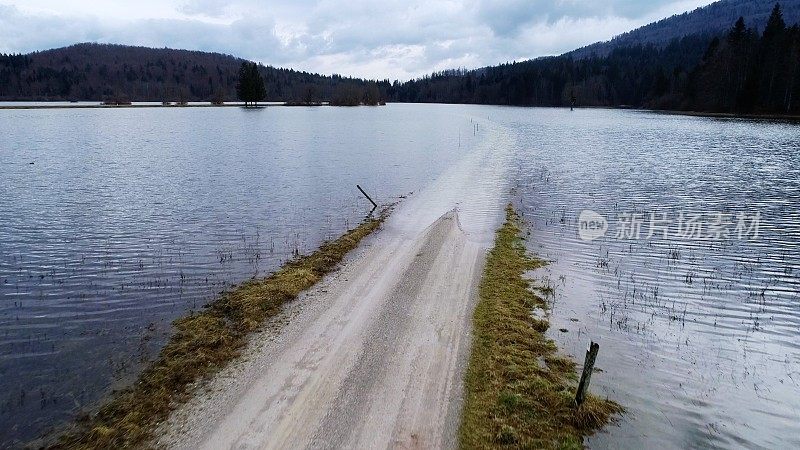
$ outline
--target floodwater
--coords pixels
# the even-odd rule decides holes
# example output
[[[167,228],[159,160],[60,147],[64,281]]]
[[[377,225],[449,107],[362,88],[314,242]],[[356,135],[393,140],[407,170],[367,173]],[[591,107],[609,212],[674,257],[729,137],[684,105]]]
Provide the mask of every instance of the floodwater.
[[[0,110],[0,327],[0,447],[20,444],[96,405],[105,393],[130,381],[166,340],[172,320],[207,303],[220,291],[249,277],[267,274],[297,252],[308,252],[363,220],[372,207],[356,188],[358,183],[381,204],[395,201],[428,184],[446,168],[454,166],[477,140],[470,118],[458,107],[430,108],[400,105],[382,108],[187,108],[39,110]]]
[[[297,252],[307,252],[359,222],[372,208],[354,187],[357,182],[383,204],[411,195],[423,212],[412,217],[431,220],[457,206],[465,232],[487,243],[507,201],[515,201],[529,224],[528,248],[552,263],[535,275],[553,288],[550,333],[564,351],[580,362],[590,339],[602,345],[591,391],[618,401],[628,409],[623,419],[587,441],[592,448],[689,447],[800,447],[800,201],[800,127],[787,123],[672,116],[635,111],[542,109],[441,105],[391,105],[379,108],[144,108],[0,111],[0,429],[0,447],[17,445],[61,425],[134,377],[168,337],[172,320],[208,302],[221,290],[250,277],[267,274]],[[579,237],[584,209],[607,221],[607,233],[590,242]]]
[[[515,178],[516,196],[530,225],[529,249],[552,263],[538,274],[554,289],[550,335],[581,365],[590,341],[599,342],[598,372],[592,377],[592,391],[622,403],[628,410],[622,420],[587,441],[593,448],[800,448],[800,126],[786,123],[673,116],[631,111],[586,110],[505,112],[499,120],[514,131],[520,153]],[[605,236],[592,241],[581,239],[581,212],[590,209],[608,222]]]

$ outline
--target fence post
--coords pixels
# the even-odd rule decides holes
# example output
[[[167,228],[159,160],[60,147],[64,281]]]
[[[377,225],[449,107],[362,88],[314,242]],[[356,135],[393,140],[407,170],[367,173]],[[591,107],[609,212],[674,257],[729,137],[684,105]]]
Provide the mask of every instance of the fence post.
[[[378,206],[363,189],[357,183],[357,187],[360,192],[372,203],[374,207],[373,209],[377,208]]]
[[[588,390],[593,369],[597,355],[599,351],[599,344],[591,341],[589,349],[587,349],[584,366],[578,387],[575,399],[576,405],[580,406],[585,400]]]

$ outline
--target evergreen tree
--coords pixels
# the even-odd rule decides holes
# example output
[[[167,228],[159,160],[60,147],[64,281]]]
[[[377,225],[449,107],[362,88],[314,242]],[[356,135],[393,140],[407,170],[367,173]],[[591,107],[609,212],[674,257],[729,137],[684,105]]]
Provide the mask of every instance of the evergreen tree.
[[[785,93],[785,112],[791,113],[800,109],[796,107],[798,97],[800,97],[800,76],[797,75],[800,70],[800,27],[796,24],[790,29],[791,41],[788,58],[789,64],[789,73]]]
[[[252,96],[251,100],[257,105],[258,101],[263,101],[266,97],[266,90],[263,78],[259,72],[258,67],[256,63],[252,63],[250,69],[250,81],[252,84]]]
[[[727,82],[722,93],[728,100],[728,105],[727,110],[731,110],[742,111],[742,104],[750,102],[741,97],[743,88],[747,80],[747,77],[751,70],[753,51],[753,34],[751,30],[747,29],[743,17],[740,17],[728,34],[727,65],[727,69],[724,75],[728,81]]]
[[[737,45],[742,42],[745,38],[747,31],[745,24],[744,18],[740,16],[733,28],[728,35],[728,39],[729,43],[733,45]]]
[[[763,39],[768,42],[780,38],[786,30],[786,25],[783,19],[783,15],[781,9],[780,4],[776,3],[766,25],[763,35]]]
[[[253,63],[243,62],[239,71],[239,80],[236,87],[238,98],[245,102],[246,107],[251,103],[257,105],[258,101],[262,101],[266,96],[266,90],[263,78],[259,72],[257,63]]]
[[[780,5],[776,4],[773,9],[762,36],[760,44],[760,67],[754,69],[760,79],[758,93],[762,110],[783,110],[783,86],[786,82],[786,73],[785,60],[787,55],[786,28]]]
[[[252,96],[252,84],[249,66],[248,62],[242,62],[238,76],[238,81],[236,87],[237,95],[240,100],[244,101],[246,106],[248,105]]]

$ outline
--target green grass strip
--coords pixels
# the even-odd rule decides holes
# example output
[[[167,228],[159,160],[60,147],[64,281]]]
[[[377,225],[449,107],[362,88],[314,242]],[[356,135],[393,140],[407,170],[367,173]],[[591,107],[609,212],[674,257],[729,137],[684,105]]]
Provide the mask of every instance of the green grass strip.
[[[544,335],[550,324],[532,313],[535,309],[546,310],[546,301],[533,291],[524,273],[544,266],[546,262],[528,256],[520,236],[519,219],[513,208],[508,205],[506,222],[497,232],[494,248],[488,254],[473,321],[474,335],[466,379],[466,396],[459,436],[461,448],[476,449],[505,447],[514,448],[583,448],[583,438],[609,422],[622,408],[614,402],[590,396],[581,407],[575,407],[574,400],[576,385],[576,365],[571,359],[558,355],[556,344]]]

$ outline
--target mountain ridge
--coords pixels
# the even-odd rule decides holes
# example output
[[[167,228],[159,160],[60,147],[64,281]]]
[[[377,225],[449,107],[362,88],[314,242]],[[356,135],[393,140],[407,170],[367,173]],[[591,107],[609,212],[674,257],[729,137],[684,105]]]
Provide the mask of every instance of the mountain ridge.
[[[696,10],[667,18],[624,34],[604,43],[598,43],[561,55],[469,70],[449,70],[405,82],[375,81],[324,75],[260,65],[258,70],[264,79],[268,101],[284,101],[300,104],[316,104],[322,101],[344,100],[338,104],[359,104],[367,92],[372,99],[407,102],[473,103],[530,106],[563,106],[572,103],[588,106],[631,106],[661,109],[690,109],[698,97],[697,71],[709,64],[717,48],[726,51],[724,35],[744,12],[750,52],[760,53],[758,31],[772,12],[775,0],[723,0]],[[235,101],[239,69],[244,59],[220,53],[105,44],[84,43],[22,55],[0,55],[0,100],[38,100],[209,101]],[[779,44],[788,53],[769,63],[778,71],[793,70],[787,82],[786,104],[790,106],[797,63],[792,55],[796,28],[786,29],[789,41]],[[800,21],[800,0],[780,2],[788,7],[782,18],[790,24]],[[702,108],[730,112],[735,106],[716,97],[714,101],[701,101]],[[717,91],[710,79],[702,83],[703,92]],[[749,65],[758,59],[749,54],[741,55]],[[719,22],[726,18],[732,18],[726,25]],[[724,64],[730,69],[733,60]]]
[[[724,32],[741,16],[750,27],[756,30],[763,30],[775,4],[780,4],[786,22],[792,24],[800,22],[800,0],[721,0],[711,4],[665,18],[619,35],[607,41],[598,42],[564,53],[563,56],[569,56],[575,59],[581,59],[594,56],[607,56],[614,48],[651,44],[663,46],[673,40],[693,35],[703,34],[711,36]]]
[[[235,101],[239,67],[245,59],[221,53],[165,48],[155,48],[117,44],[80,43],[68,46],[20,55],[0,55],[0,100],[102,100],[119,98],[131,101],[209,101],[216,97],[226,101]],[[343,86],[363,86],[377,82],[335,75],[328,76],[285,68],[259,65],[259,71],[265,81],[268,99],[279,101],[325,98],[329,99]]]

